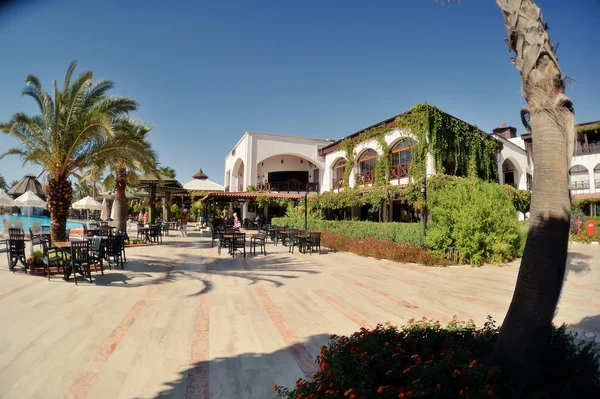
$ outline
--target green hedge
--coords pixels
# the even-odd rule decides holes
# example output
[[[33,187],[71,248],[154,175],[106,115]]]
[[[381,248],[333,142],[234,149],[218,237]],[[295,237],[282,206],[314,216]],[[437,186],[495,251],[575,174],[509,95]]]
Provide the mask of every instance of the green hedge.
[[[309,218],[307,227],[311,230],[326,231],[330,231],[337,234],[342,234],[352,239],[360,239],[370,237],[374,237],[380,240],[385,239],[390,239],[395,242],[400,243],[408,243],[423,246],[423,225],[420,223],[401,223],[393,222],[383,223],[363,221],[328,221]],[[298,218],[283,217],[281,218],[273,218],[271,222],[273,225],[300,229],[304,228],[304,219]]]

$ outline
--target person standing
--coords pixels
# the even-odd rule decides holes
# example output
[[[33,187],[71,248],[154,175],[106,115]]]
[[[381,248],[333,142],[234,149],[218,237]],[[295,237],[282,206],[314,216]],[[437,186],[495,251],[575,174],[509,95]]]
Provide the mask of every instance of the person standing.
[[[233,227],[235,232],[240,232],[241,223],[238,218],[237,213],[234,213],[233,216]]]
[[[187,237],[187,210],[183,210],[181,213],[180,218],[180,225],[182,236],[183,237]]]

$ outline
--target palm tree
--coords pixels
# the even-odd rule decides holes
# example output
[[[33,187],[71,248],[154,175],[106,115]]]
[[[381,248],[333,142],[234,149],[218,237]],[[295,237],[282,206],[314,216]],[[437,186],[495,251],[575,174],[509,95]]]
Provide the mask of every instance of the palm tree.
[[[126,135],[117,133],[115,126],[128,121],[128,115],[139,107],[137,102],[127,97],[113,97],[108,95],[108,91],[114,87],[113,82],[108,80],[92,81],[93,75],[91,71],[82,72],[73,82],[71,78],[78,63],[72,62],[67,71],[61,90],[54,80],[52,97],[43,87],[38,77],[31,75],[26,77],[27,86],[22,90],[22,94],[30,97],[36,101],[41,115],[30,116],[24,113],[16,113],[8,123],[0,124],[0,130],[6,134],[15,138],[22,143],[19,147],[11,148],[1,155],[0,159],[7,155],[19,155],[25,163],[39,164],[48,173],[48,183],[46,193],[51,219],[51,233],[53,242],[66,239],[66,221],[73,193],[70,176],[78,177],[93,164],[107,162],[115,157],[125,158],[131,154],[130,141]]]
[[[87,182],[85,178],[80,178],[79,180],[74,183],[75,188],[74,189],[73,195],[73,199],[78,200],[90,195],[90,193],[91,189]]]
[[[173,179],[176,177],[176,171],[172,168],[168,166],[162,166],[158,168],[158,172],[163,175],[169,177]]]
[[[119,124],[115,126],[115,139],[122,137],[129,142],[129,151],[126,156],[122,157],[118,156],[114,157],[109,161],[97,162],[92,169],[91,176],[99,176],[104,170],[109,169],[109,175],[104,179],[103,186],[106,188],[115,188],[115,200],[114,205],[118,231],[126,231],[127,225],[128,208],[126,198],[127,183],[137,183],[138,173],[155,173],[157,164],[156,155],[152,148],[150,143],[146,138],[147,133],[152,129],[151,127],[140,123],[129,120],[122,120]]]
[[[5,191],[9,189],[9,188],[5,179],[3,175],[1,173],[0,176],[0,189],[4,190]]]
[[[498,339],[492,361],[500,366],[508,375],[525,381],[532,371],[550,337],[552,322],[562,288],[567,258],[571,202],[568,181],[568,173],[576,142],[574,108],[570,99],[565,96],[565,79],[559,66],[554,47],[547,32],[547,26],[543,21],[540,8],[531,0],[496,0],[502,12],[509,37],[506,42],[514,56],[511,60],[520,73],[527,107],[521,110],[521,119],[533,138],[533,154],[535,175],[532,190],[530,227],[513,297]]]

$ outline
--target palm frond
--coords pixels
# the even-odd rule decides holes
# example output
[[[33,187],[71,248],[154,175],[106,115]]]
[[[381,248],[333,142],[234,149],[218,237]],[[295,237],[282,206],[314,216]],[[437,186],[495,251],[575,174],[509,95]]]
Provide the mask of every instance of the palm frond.
[[[72,61],[67,70],[67,72],[65,76],[63,88],[63,92],[67,91],[70,84],[70,80],[76,67],[79,61],[75,60],[73,61]]]

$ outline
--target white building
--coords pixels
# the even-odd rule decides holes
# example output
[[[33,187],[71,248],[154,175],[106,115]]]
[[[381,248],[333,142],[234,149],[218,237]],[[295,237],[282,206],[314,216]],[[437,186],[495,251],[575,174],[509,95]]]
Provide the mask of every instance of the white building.
[[[225,158],[225,192],[221,196],[232,201],[240,200],[234,205],[244,219],[256,216],[256,208],[248,204],[261,192],[269,196],[285,198],[300,198],[306,193],[312,193],[341,190],[344,185],[344,170],[348,162],[346,152],[340,148],[341,140],[335,141],[266,133],[246,132]],[[516,128],[504,124],[489,134],[503,145],[497,156],[499,184],[508,184],[518,189],[530,189],[533,173],[532,145],[530,135],[517,136]],[[390,129],[384,136],[389,152],[391,185],[405,185],[410,182],[409,169],[412,158],[412,151],[417,139],[410,131],[397,129],[395,122],[397,115],[373,126],[387,125]],[[571,184],[574,194],[597,195],[600,200],[600,141],[590,139],[574,158],[571,173]],[[383,155],[381,146],[376,139],[360,141],[358,136],[369,127],[344,138],[356,141],[354,152],[354,162],[347,186],[354,187],[358,185],[369,187],[375,183],[375,163],[378,156]],[[398,220],[404,205],[392,201],[389,220]],[[436,170],[433,158],[429,153],[426,164],[427,175],[444,172]],[[444,162],[445,169],[452,170],[454,160],[450,159]],[[361,217],[358,210],[352,210],[352,217]]]

